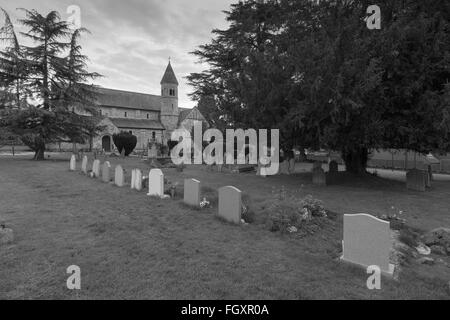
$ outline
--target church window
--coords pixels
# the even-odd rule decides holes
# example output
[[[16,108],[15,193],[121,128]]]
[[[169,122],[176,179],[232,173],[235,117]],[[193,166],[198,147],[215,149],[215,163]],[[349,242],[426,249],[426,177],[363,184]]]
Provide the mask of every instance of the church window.
[[[152,140],[155,141],[156,139],[156,133],[154,132],[152,132]]]
[[[149,119],[149,114],[147,114],[147,119]]]
[[[124,113],[125,118],[127,118],[127,112]]]

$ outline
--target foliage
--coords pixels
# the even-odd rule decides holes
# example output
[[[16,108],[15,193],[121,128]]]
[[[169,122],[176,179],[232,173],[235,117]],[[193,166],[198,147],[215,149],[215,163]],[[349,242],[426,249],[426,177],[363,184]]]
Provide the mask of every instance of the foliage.
[[[215,120],[221,119],[230,127],[249,128],[280,128],[283,148],[287,150],[295,146],[317,149],[324,148],[341,151],[348,171],[355,173],[365,173],[369,150],[380,148],[403,148],[423,152],[450,150],[450,109],[449,100],[450,56],[450,2],[442,0],[408,0],[404,1],[382,0],[378,2],[382,13],[382,30],[369,30],[364,21],[370,1],[297,0],[261,1],[249,0],[232,5],[226,17],[230,27],[225,30],[213,30],[214,39],[192,53],[209,66],[204,72],[191,74],[187,79],[195,89],[191,96],[197,100],[213,95],[215,104]]]
[[[114,134],[113,137],[113,141],[119,152],[120,153],[125,152],[125,156],[129,156],[133,151],[136,147],[137,143],[137,137],[128,132],[121,132],[118,134]]]
[[[308,223],[314,219],[323,218],[327,217],[326,211],[321,201],[313,198],[311,195],[301,199],[297,194],[289,194],[283,186],[280,191],[275,194],[275,199],[268,208],[269,216],[266,223],[268,229],[274,232],[276,231],[287,232],[290,227],[295,227],[299,229],[306,223]]]
[[[79,39],[85,29],[72,30],[67,22],[62,20],[57,12],[53,11],[43,16],[35,10],[20,9],[26,16],[18,22],[28,31],[20,33],[31,45],[21,45],[7,13],[3,10],[6,21],[0,32],[1,40],[7,43],[6,49],[0,52],[0,89],[4,90],[5,94],[14,96],[13,103],[8,112],[3,114],[4,124],[10,131],[19,136],[24,143],[35,151],[35,160],[43,160],[46,144],[58,142],[84,143],[102,129],[96,125],[100,122],[95,109],[96,92],[94,85],[87,85],[88,81],[97,78],[99,74],[87,72],[86,67],[87,57],[82,54]]]

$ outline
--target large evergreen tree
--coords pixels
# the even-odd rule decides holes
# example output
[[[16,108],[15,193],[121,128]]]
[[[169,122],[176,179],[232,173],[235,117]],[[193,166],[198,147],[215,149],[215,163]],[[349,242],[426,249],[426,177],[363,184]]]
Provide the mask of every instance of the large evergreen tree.
[[[9,127],[10,131],[18,135],[24,143],[35,151],[35,160],[43,160],[47,143],[64,142],[83,143],[97,132],[98,119],[95,109],[95,87],[86,83],[100,75],[93,73],[89,73],[86,69],[87,56],[82,55],[79,40],[80,35],[87,30],[81,29],[72,31],[68,23],[62,20],[57,12],[53,11],[44,16],[34,10],[21,9],[25,14],[25,18],[18,21],[29,31],[21,34],[32,41],[32,46],[20,46],[8,16],[7,24],[2,30],[13,39],[12,44],[2,51],[1,56],[5,58],[0,65],[0,71],[3,76],[1,85],[7,94],[13,89],[18,93],[19,86],[11,86],[17,80],[27,88],[26,97],[30,103],[23,109],[23,102],[20,108],[14,108],[3,115],[3,124]],[[16,70],[25,70],[22,74]],[[19,97],[15,107],[20,101]],[[88,113],[94,117],[86,116]]]
[[[294,145],[316,148],[322,147],[341,151],[348,171],[356,173],[365,172],[370,149],[379,148],[404,148],[422,152],[449,150],[449,114],[448,94],[450,38],[448,1],[403,0],[382,0],[378,2],[382,13],[382,30],[369,30],[364,20],[367,16],[368,1],[297,0],[259,1],[249,0],[234,4],[226,15],[230,25],[227,30],[213,30],[215,36],[211,43],[202,46],[193,53],[210,66],[205,72],[190,75],[189,79],[195,90],[192,97],[199,99],[202,95],[214,95],[219,117],[227,119],[230,126],[281,129],[282,146],[289,148]]]

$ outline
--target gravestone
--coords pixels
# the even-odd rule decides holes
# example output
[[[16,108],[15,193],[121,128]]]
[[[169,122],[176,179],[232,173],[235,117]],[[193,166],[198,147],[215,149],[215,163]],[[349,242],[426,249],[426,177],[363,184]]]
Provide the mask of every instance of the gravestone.
[[[430,178],[430,182],[434,180],[433,175],[433,169],[431,165],[428,165],[427,167],[429,176]]]
[[[296,163],[295,158],[293,158],[289,160],[289,172],[290,174],[295,173],[295,167]]]
[[[82,161],[81,170],[83,174],[87,175],[88,157],[86,156],[84,156]]]
[[[76,156],[74,155],[72,155],[70,161],[70,171],[76,171]]]
[[[322,164],[321,162],[317,162],[317,161],[313,163],[313,167],[312,171],[313,171],[317,169],[322,169]]]
[[[344,215],[343,255],[341,260],[363,266],[366,268],[370,266],[378,266],[383,273],[393,276],[394,266],[389,263],[390,252],[392,245],[392,240],[390,230],[390,223],[379,219],[370,215],[364,214],[358,214],[356,215]]]
[[[132,169],[131,176],[131,181],[130,185],[131,189],[135,189],[136,183],[136,169]]]
[[[231,186],[227,186],[219,189],[219,204],[218,215],[222,218],[229,222],[237,224],[241,223],[242,205],[242,192],[238,189]]]
[[[315,168],[312,173],[312,179],[313,185],[320,186],[326,186],[326,175],[323,169],[321,167],[319,168]]]
[[[149,187],[149,191],[147,195],[150,196],[164,197],[164,176],[163,172],[159,169],[152,169],[149,174],[148,183]]]
[[[199,207],[201,199],[200,198],[200,181],[193,179],[186,179],[184,182],[184,203],[195,207]]]
[[[119,187],[123,187],[124,185],[124,171],[121,165],[117,165],[115,169],[115,185]]]
[[[109,161],[105,161],[102,167],[102,181],[106,183],[109,183],[111,181],[110,174],[111,165]]]
[[[148,150],[148,158],[150,159],[154,159],[158,157],[158,152],[157,148],[155,144],[153,144]]]
[[[94,178],[96,178],[100,177],[100,160],[96,159],[97,160],[94,160],[92,168],[92,173],[93,171]]]
[[[407,189],[424,192],[425,191],[426,191],[428,173],[426,171],[415,169],[411,169],[413,170],[408,171],[406,175],[406,179]]]
[[[142,171],[139,169],[135,169],[135,188],[136,190],[141,191],[143,187],[143,178]]]
[[[288,175],[290,174],[289,169],[289,161],[286,160],[281,163],[280,162],[279,169],[279,174],[282,175]]]

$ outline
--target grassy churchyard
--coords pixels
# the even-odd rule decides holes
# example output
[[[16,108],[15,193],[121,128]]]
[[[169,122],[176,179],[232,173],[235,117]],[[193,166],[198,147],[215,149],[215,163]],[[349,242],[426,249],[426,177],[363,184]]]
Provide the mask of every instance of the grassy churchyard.
[[[450,178],[436,175],[432,189],[424,193],[409,191],[405,188],[404,173],[379,170],[377,175],[359,179],[343,175],[340,183],[322,188],[311,184],[311,164],[296,164],[296,174],[287,176],[259,177],[254,174],[215,173],[204,166],[188,166],[182,173],[174,169],[162,169],[165,177],[176,189],[175,199],[162,200],[146,195],[147,188],[139,192],[127,186],[121,188],[81,174],[79,160],[76,172],[69,172],[69,154],[51,154],[50,160],[39,162],[30,161],[28,156],[0,156],[1,223],[14,231],[14,242],[0,246],[0,299],[278,299],[449,299],[450,261],[448,256],[432,254],[433,263],[423,263],[420,256],[404,254],[396,280],[383,277],[380,290],[368,290],[366,283],[368,275],[364,269],[338,261],[342,254],[343,214],[367,213],[375,216],[396,215],[405,220],[400,229],[400,238],[406,243],[435,228],[450,226]],[[288,195],[286,199],[298,199],[310,196],[322,200],[327,212],[327,218],[317,218],[299,227],[297,232],[275,231],[268,223],[274,203],[279,203],[280,194]],[[247,224],[234,225],[217,218],[217,189],[230,185],[240,188],[247,211]],[[211,207],[198,209],[183,204],[183,181],[191,178],[201,181],[203,198],[211,202]],[[126,171],[126,182],[130,183],[131,169],[139,168],[148,176],[150,165],[137,158],[110,158],[113,180],[115,166],[121,164]],[[66,286],[67,268],[74,264],[81,268],[81,290],[69,291]],[[93,162],[89,159],[89,170]]]

